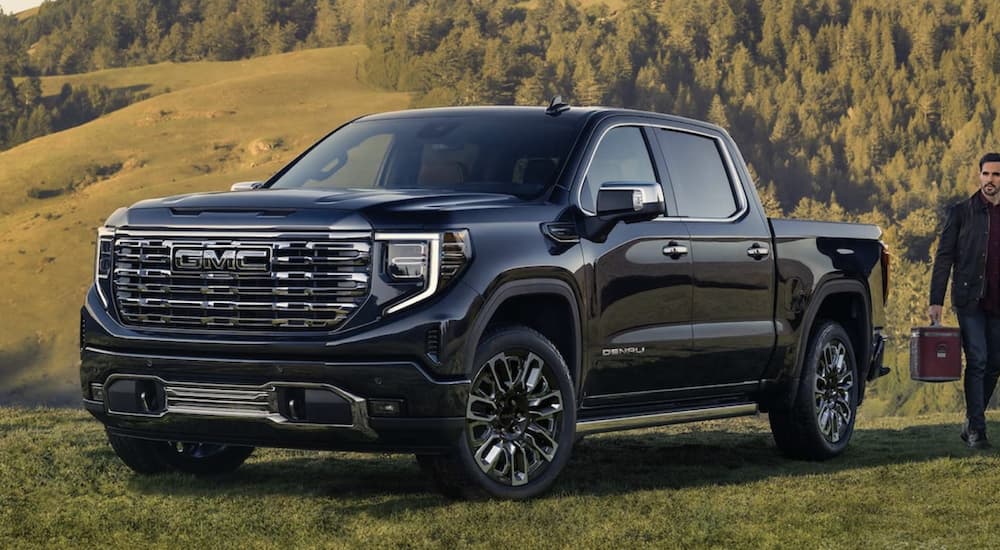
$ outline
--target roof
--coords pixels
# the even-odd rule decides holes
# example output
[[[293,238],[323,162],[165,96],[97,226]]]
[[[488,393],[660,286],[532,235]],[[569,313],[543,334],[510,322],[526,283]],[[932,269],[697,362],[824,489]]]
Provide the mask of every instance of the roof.
[[[546,108],[534,106],[461,106],[457,107],[425,108],[370,114],[361,118],[365,120],[381,120],[430,117],[470,116],[487,114],[497,116],[528,116],[532,113],[542,116],[546,116]],[[666,121],[700,126],[719,130],[726,134],[726,130],[716,125],[703,121],[670,114],[621,108],[594,106],[581,107],[571,106],[570,108],[554,116],[563,119],[579,120],[593,116],[607,116],[616,115],[658,118]]]

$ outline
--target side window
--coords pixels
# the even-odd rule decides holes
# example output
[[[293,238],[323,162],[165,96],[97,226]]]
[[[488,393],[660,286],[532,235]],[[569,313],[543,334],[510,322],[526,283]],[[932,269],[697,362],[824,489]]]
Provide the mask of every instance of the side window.
[[[645,141],[639,127],[617,127],[605,134],[599,145],[588,170],[581,195],[581,206],[590,211],[595,211],[597,191],[603,183],[614,181],[638,181],[653,182],[657,181]]]
[[[721,154],[717,140],[711,138],[678,131],[663,130],[657,135],[667,166],[667,170],[677,203],[678,215],[695,218],[727,218],[736,212],[737,204],[732,183]]]

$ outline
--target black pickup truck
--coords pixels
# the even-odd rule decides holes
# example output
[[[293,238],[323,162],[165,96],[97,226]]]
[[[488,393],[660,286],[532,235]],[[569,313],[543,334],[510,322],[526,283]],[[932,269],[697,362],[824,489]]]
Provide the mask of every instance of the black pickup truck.
[[[527,498],[543,492],[563,469],[580,435],[767,412],[778,449],[790,456],[824,460],[846,449],[867,384],[882,374],[884,307],[888,289],[889,258],[876,226],[768,219],[738,149],[726,131],[711,124],[655,113],[554,104],[546,108],[484,107],[417,110],[365,116],[341,126],[266,181],[234,184],[232,192],[194,194],[144,201],[116,211],[98,231],[95,278],[81,313],[81,381],[85,407],[105,425],[113,449],[132,470],[147,474],[171,469],[208,475],[234,470],[259,446],[414,453],[420,465],[449,496]]]

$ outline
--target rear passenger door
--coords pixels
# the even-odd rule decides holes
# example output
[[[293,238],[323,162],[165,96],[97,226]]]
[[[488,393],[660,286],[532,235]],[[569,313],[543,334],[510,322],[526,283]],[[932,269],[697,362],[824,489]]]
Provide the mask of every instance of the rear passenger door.
[[[692,329],[692,356],[689,361],[690,384],[703,386],[729,385],[753,387],[769,361],[776,335],[773,316],[775,264],[769,224],[763,214],[751,205],[745,185],[730,153],[724,136],[705,129],[660,128],[654,134],[677,205],[677,210],[670,219],[683,220],[690,235],[693,278]]]

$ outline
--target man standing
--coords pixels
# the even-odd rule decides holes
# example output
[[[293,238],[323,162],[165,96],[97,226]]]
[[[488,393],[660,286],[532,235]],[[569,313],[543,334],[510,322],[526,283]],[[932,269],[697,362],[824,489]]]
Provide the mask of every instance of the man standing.
[[[950,207],[940,239],[932,271],[929,314],[932,324],[940,323],[946,286],[952,274],[951,298],[959,323],[966,363],[964,384],[967,420],[960,436],[970,448],[981,449],[988,448],[984,410],[994,391],[1000,372],[1000,153],[987,153],[980,161],[980,190],[968,199]]]

